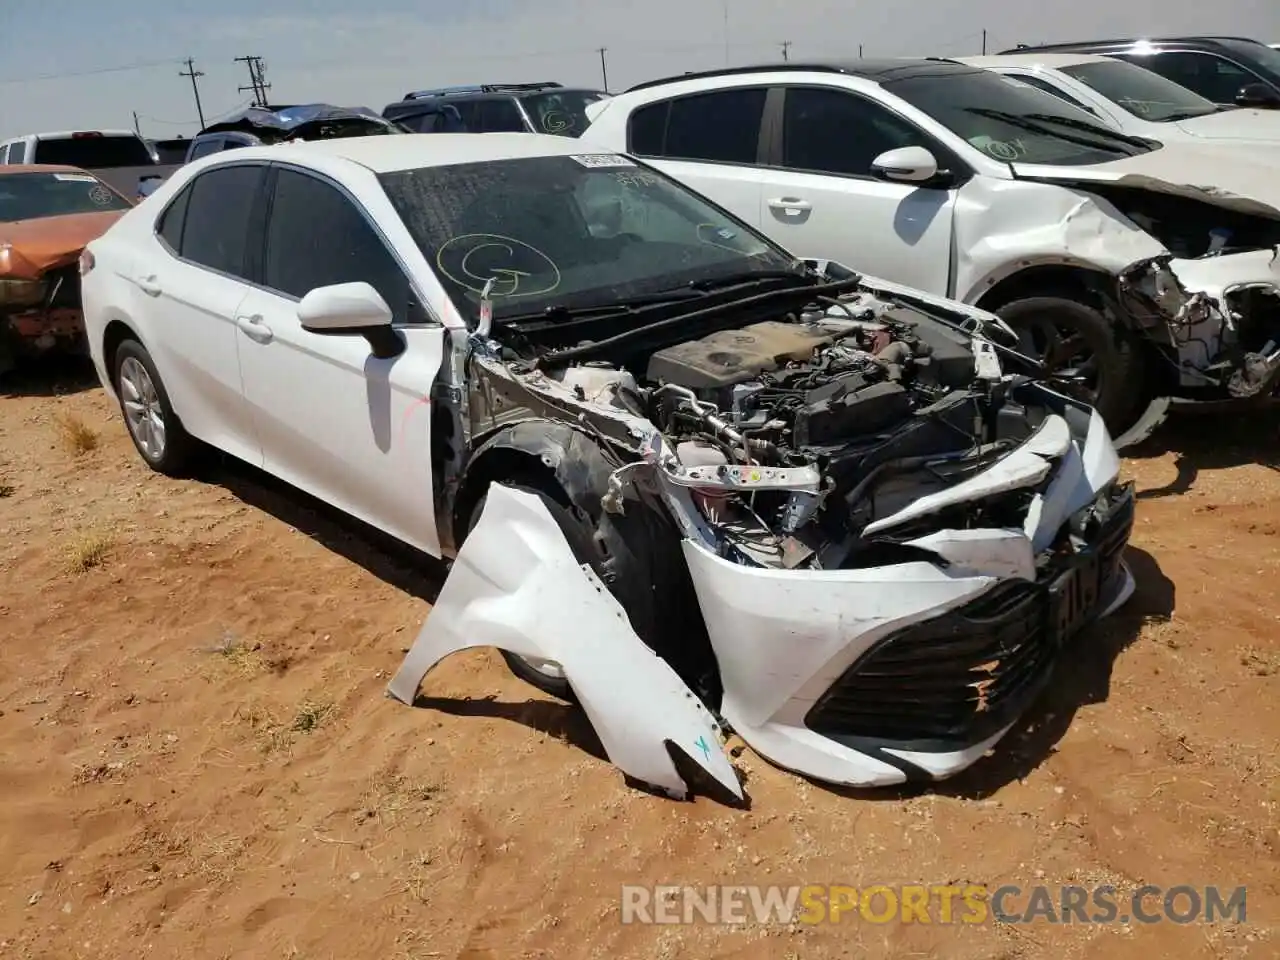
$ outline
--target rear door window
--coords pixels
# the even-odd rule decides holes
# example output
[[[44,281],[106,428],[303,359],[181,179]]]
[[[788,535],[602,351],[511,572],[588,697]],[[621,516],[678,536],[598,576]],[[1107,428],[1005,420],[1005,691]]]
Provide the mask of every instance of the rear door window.
[[[752,165],[756,164],[763,113],[767,94],[766,88],[738,88],[679,98],[646,107],[634,113],[629,122],[629,143],[632,151],[646,156]]]
[[[523,115],[513,100],[503,97],[484,101],[480,104],[478,124],[478,129],[483,132],[524,132],[526,128]]]
[[[155,163],[144,142],[134,136],[96,136],[90,135],[70,138],[40,139],[36,144],[34,162],[44,164],[57,164],[75,166],[87,169],[105,169],[135,166],[149,166]]]
[[[190,186],[191,196],[188,200],[182,232],[180,254],[186,260],[238,278],[245,278],[248,271],[247,250],[251,216],[259,195],[266,167],[261,165],[238,165],[225,167],[220,166],[199,175]]]

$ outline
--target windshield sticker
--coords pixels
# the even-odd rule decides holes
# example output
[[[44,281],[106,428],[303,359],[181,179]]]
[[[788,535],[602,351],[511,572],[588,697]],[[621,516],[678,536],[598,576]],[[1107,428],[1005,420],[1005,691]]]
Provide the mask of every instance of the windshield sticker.
[[[737,237],[737,233],[729,228],[714,223],[704,223],[697,226],[697,236],[699,241],[705,244],[723,249],[736,254],[742,254],[742,249],[729,245],[732,240]]]
[[[56,173],[52,175],[56,180],[66,182],[98,183],[93,176],[82,174]]]
[[[591,154],[587,155],[572,155],[571,158],[583,166],[589,168],[604,168],[635,167],[634,162],[620,155],[614,154]]]
[[[112,204],[114,198],[110,190],[101,185],[96,185],[89,190],[89,198],[95,205],[102,206],[108,206]]]
[[[559,287],[561,280],[559,268],[545,253],[530,245],[506,236],[490,234],[468,234],[451,238],[438,249],[435,261],[440,272],[461,287],[478,294],[483,293],[489,283],[489,297],[496,299],[547,295]]]

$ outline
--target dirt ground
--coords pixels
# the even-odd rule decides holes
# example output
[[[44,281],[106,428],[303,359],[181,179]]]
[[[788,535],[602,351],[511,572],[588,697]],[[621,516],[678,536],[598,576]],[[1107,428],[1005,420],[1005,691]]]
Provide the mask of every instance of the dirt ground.
[[[1140,585],[1124,614],[1086,634],[1025,726],[969,774],[930,793],[840,794],[777,770],[748,751],[739,758],[753,802],[750,811],[660,799],[627,788],[578,713],[518,682],[490,651],[455,656],[429,677],[417,709],[384,699],[384,687],[423,620],[442,575],[437,565],[387,546],[244,466],[215,465],[201,481],[175,482],[146,471],[102,391],[43,372],[0,396],[0,958],[336,958],[503,960],[510,958],[947,958],[1280,957],[1280,866],[1280,609],[1275,602],[1280,540],[1280,417],[1197,418],[1168,426],[1143,455],[1125,462],[1142,498],[1130,561]],[[820,927],[637,926],[618,922],[621,884],[942,883],[1248,885],[1248,923],[1206,925],[870,925],[856,920]]]

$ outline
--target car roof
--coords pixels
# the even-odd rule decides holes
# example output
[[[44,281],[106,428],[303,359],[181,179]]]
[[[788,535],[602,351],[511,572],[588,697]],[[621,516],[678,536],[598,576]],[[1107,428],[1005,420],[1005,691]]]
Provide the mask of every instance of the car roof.
[[[1134,46],[1148,44],[1155,46],[1174,44],[1189,46],[1217,47],[1224,41],[1232,42],[1255,43],[1259,42],[1250,38],[1231,36],[1174,36],[1172,37],[1142,37],[1064,42],[1052,44],[1029,45],[1002,51],[1001,55],[1009,54],[1013,55],[1035,51],[1063,50],[1093,48],[1123,49]]]
[[[956,60],[944,58],[858,58],[815,61],[786,61],[685,73],[648,81],[631,87],[626,92],[635,91],[682,82],[757,73],[831,73],[868,79],[880,83],[924,76],[948,75],[970,72],[975,68]]]
[[[88,171],[74,166],[55,164],[17,164],[0,166],[0,176],[11,174],[26,173],[71,173],[95,176]]]
[[[323,157],[344,160],[361,165],[377,174],[415,168],[542,157],[615,152],[594,149],[575,139],[558,136],[527,133],[434,133],[342,138],[245,148],[219,155],[215,162],[254,159],[281,160],[307,166],[312,158]]]
[[[1029,53],[963,57],[955,59],[966,64],[987,68],[995,68],[1012,65],[1031,66],[1039,66],[1049,69],[1059,69],[1069,66],[1092,63],[1115,62],[1112,58],[1097,54],[1067,52],[1065,53]]]

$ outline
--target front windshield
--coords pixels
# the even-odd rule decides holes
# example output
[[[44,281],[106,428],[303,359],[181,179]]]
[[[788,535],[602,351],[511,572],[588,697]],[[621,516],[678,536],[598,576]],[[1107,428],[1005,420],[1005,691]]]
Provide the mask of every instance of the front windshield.
[[[1211,101],[1160,75],[1120,59],[1063,66],[1062,72],[1076,79],[1118,105],[1134,116],[1153,122],[1165,122],[1207,115],[1219,112],[1219,108]]]
[[[605,98],[608,94],[587,90],[562,90],[525,97],[522,102],[535,132],[574,137],[582,133],[588,125],[585,108],[590,104]]]
[[[0,174],[0,223],[77,214],[125,210],[130,207],[129,202],[88,173],[58,172],[54,173],[34,173]]]
[[[915,76],[883,83],[884,88],[933,118],[981,152],[998,161],[1064,165],[1083,165],[1109,162],[1147,152],[1152,148],[1101,126],[1095,117],[1045,92],[995,72],[975,69],[971,72]]]
[[[478,316],[482,290],[490,279],[494,320],[557,308],[609,307],[621,301],[662,294],[692,294],[691,285],[738,277],[766,277],[791,268],[794,258],[672,180],[625,157],[612,154],[528,158],[421,168],[382,174],[379,178],[390,200],[457,306],[472,318]]]

